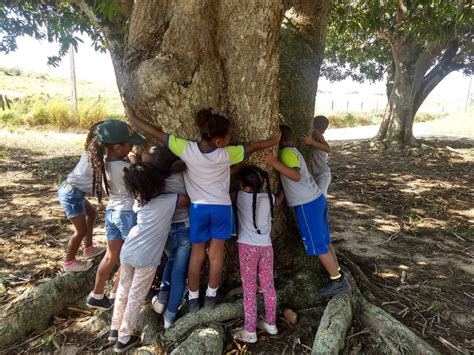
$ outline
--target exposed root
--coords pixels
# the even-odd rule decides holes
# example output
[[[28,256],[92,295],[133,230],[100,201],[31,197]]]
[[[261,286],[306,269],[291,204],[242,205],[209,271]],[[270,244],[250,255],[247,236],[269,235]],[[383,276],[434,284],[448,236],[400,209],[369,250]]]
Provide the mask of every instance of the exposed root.
[[[170,353],[173,355],[184,354],[194,355],[205,354],[222,354],[224,343],[225,334],[222,326],[215,324],[210,324],[207,326],[198,328],[191,333],[192,334]]]

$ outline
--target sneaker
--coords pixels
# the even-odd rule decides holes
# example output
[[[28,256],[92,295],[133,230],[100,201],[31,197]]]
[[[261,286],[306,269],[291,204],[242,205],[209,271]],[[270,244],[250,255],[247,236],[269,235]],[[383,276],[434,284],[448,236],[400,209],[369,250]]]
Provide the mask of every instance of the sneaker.
[[[139,343],[140,339],[138,336],[134,335],[132,335],[127,343],[125,343],[125,344],[119,341],[117,341],[116,346],[115,344],[114,351],[117,353],[123,353],[127,351],[134,346]]]
[[[165,317],[164,319],[164,329],[166,329],[170,328],[173,324],[173,322],[168,321]]]
[[[85,260],[89,260],[95,258],[95,257],[104,253],[105,253],[106,249],[104,248],[97,247],[93,246],[89,246],[91,247],[85,248],[84,247],[83,256]]]
[[[110,341],[116,342],[118,339],[118,330],[112,330],[112,328],[109,332],[109,334],[107,340]]]
[[[108,298],[104,295],[105,296],[101,299],[97,299],[91,296],[87,297],[86,305],[92,308],[102,309],[103,310],[107,310],[112,309],[113,305]]]
[[[84,261],[75,259],[70,262],[66,262],[63,264],[63,268],[65,272],[81,272],[89,270],[93,265],[93,263],[89,261]]]
[[[212,297],[210,296],[206,296],[204,302],[204,308],[207,309],[213,309],[215,307],[216,303],[217,296]]]
[[[256,332],[248,332],[246,329],[242,328],[235,331],[232,335],[235,340],[247,343],[256,343],[257,341],[257,336]]]
[[[278,334],[278,330],[276,326],[277,325],[271,325],[267,323],[263,320],[259,320],[257,323],[257,328],[265,331],[269,334],[272,335],[276,335]]]
[[[160,303],[158,299],[158,295],[155,295],[152,300],[152,306],[156,313],[161,314],[162,314],[165,308],[166,308],[166,304]]]
[[[319,296],[322,297],[332,297],[341,294],[346,293],[351,291],[351,287],[347,279],[342,276],[342,279],[337,281],[333,280],[330,280],[328,284],[320,289],[319,292]]]
[[[200,309],[199,300],[197,297],[196,299],[188,300],[188,309],[189,313],[194,313],[199,311]]]
[[[115,297],[111,298],[109,295],[109,301],[112,306],[113,307],[115,303]]]

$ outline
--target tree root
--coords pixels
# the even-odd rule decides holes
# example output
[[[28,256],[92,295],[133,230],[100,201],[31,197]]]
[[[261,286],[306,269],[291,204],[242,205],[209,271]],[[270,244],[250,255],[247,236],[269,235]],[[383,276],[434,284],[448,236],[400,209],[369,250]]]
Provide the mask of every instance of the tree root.
[[[225,334],[222,326],[215,324],[210,324],[207,326],[198,328],[191,333],[182,343],[171,352],[172,355],[183,354],[195,355],[202,354],[221,354],[224,348],[224,342]]]
[[[313,345],[312,354],[328,354],[333,353],[337,354],[344,346],[345,339],[345,335],[352,322],[353,310],[352,298],[350,294],[343,294],[335,297],[330,300],[325,309],[316,334]]]
[[[93,287],[96,271],[96,266],[87,271],[79,273],[66,273],[54,278],[51,280],[28,290],[23,294],[15,299],[1,310],[1,315],[2,321],[0,325],[0,347],[4,347],[10,344],[18,342],[26,338],[31,332],[40,332],[49,326],[52,316],[62,310],[66,304],[70,304],[85,296]]]
[[[239,300],[232,303],[228,303],[218,304],[213,310],[202,309],[198,312],[194,313],[189,313],[183,317],[177,320],[175,324],[171,328],[167,329],[164,335],[165,340],[175,343],[180,341],[194,329],[203,324],[207,324],[213,322],[223,322],[232,319],[242,317],[243,313],[243,308],[242,301]]]

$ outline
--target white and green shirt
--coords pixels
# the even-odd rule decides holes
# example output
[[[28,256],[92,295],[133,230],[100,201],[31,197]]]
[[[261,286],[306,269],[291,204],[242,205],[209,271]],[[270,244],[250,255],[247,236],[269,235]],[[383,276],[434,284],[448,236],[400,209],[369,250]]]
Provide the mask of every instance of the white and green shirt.
[[[167,142],[168,149],[183,160],[186,164],[187,168],[184,174],[186,189],[192,203],[197,204],[220,205],[231,205],[231,201],[229,193],[230,181],[230,166],[239,163],[245,159],[245,148],[243,145],[233,146],[228,146],[225,148],[216,148],[206,152],[200,150],[198,143],[179,138],[173,135],[169,135]]]
[[[279,161],[287,167],[299,169],[300,175],[300,180],[297,182],[290,179],[280,174],[282,185],[284,190],[287,203],[290,207],[301,205],[311,202],[318,198],[322,193],[309,172],[305,161],[303,157],[295,147],[287,147],[279,151]]]

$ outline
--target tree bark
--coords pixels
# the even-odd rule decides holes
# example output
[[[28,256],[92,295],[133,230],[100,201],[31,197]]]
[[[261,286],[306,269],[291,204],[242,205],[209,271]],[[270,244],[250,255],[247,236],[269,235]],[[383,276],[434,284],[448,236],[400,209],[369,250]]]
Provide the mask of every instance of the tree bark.
[[[310,131],[315,110],[315,102],[321,65],[323,60],[329,14],[334,0],[323,0],[317,1],[303,0],[292,6],[285,14],[285,18],[280,30],[281,36],[280,66],[279,79],[280,89],[279,108],[283,121],[292,127],[298,148],[306,153],[310,150],[301,144],[299,138],[302,133],[306,133]]]

